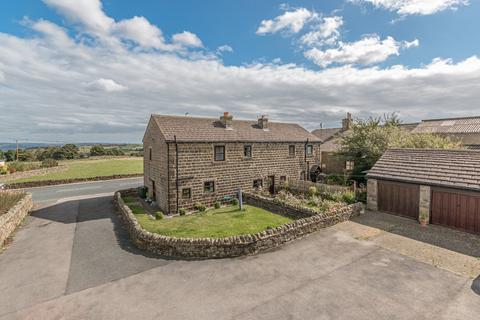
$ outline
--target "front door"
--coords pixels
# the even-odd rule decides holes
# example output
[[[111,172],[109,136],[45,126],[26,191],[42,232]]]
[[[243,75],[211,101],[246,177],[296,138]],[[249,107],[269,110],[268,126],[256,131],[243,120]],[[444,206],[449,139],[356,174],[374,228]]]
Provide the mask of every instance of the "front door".
[[[269,191],[273,196],[275,193],[275,176],[269,176],[268,179],[268,185]]]
[[[155,201],[156,201],[156,184],[154,180],[151,180],[152,186],[152,200]]]

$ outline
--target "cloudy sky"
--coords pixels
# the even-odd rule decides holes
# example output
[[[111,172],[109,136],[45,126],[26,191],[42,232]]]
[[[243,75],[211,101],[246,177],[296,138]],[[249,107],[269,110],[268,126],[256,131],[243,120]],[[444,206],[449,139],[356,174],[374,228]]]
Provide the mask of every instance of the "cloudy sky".
[[[26,142],[140,142],[150,113],[210,116],[216,117],[228,110],[237,118],[255,118],[260,114],[267,114],[271,120],[299,122],[309,129],[337,125],[347,111],[362,118],[396,111],[405,122],[431,118],[480,114],[480,0],[304,0],[281,3],[273,0],[215,0],[137,1],[89,0],[17,0],[0,2],[0,142],[9,142],[16,138]]]

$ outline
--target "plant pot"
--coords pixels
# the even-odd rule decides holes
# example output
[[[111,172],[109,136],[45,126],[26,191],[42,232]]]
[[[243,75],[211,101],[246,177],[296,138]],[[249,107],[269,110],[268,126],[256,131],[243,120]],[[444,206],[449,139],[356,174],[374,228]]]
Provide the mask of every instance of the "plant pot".
[[[427,226],[428,225],[428,221],[426,220],[421,220],[419,221],[421,226]]]

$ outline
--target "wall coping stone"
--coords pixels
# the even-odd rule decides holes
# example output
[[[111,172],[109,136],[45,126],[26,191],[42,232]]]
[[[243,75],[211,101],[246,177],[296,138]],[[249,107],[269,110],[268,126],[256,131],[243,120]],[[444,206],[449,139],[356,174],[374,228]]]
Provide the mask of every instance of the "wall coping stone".
[[[25,193],[24,197],[20,200],[6,213],[0,216],[0,248],[4,243],[4,242],[12,233],[28,214],[33,207],[32,195],[29,193]],[[18,192],[12,191],[0,191],[6,193],[16,193]]]

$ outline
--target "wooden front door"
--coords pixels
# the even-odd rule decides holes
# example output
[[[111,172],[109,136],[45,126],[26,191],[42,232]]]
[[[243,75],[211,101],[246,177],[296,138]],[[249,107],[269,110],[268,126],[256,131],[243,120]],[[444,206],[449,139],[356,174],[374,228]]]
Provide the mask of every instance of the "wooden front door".
[[[381,211],[411,218],[418,219],[419,213],[419,185],[397,182],[386,181],[378,180],[378,209]]]
[[[275,176],[269,176],[268,179],[268,185],[269,191],[273,196],[275,193]]]
[[[461,230],[473,233],[480,233],[480,192],[472,192],[450,189],[434,188],[432,189],[431,208],[431,223]]]

